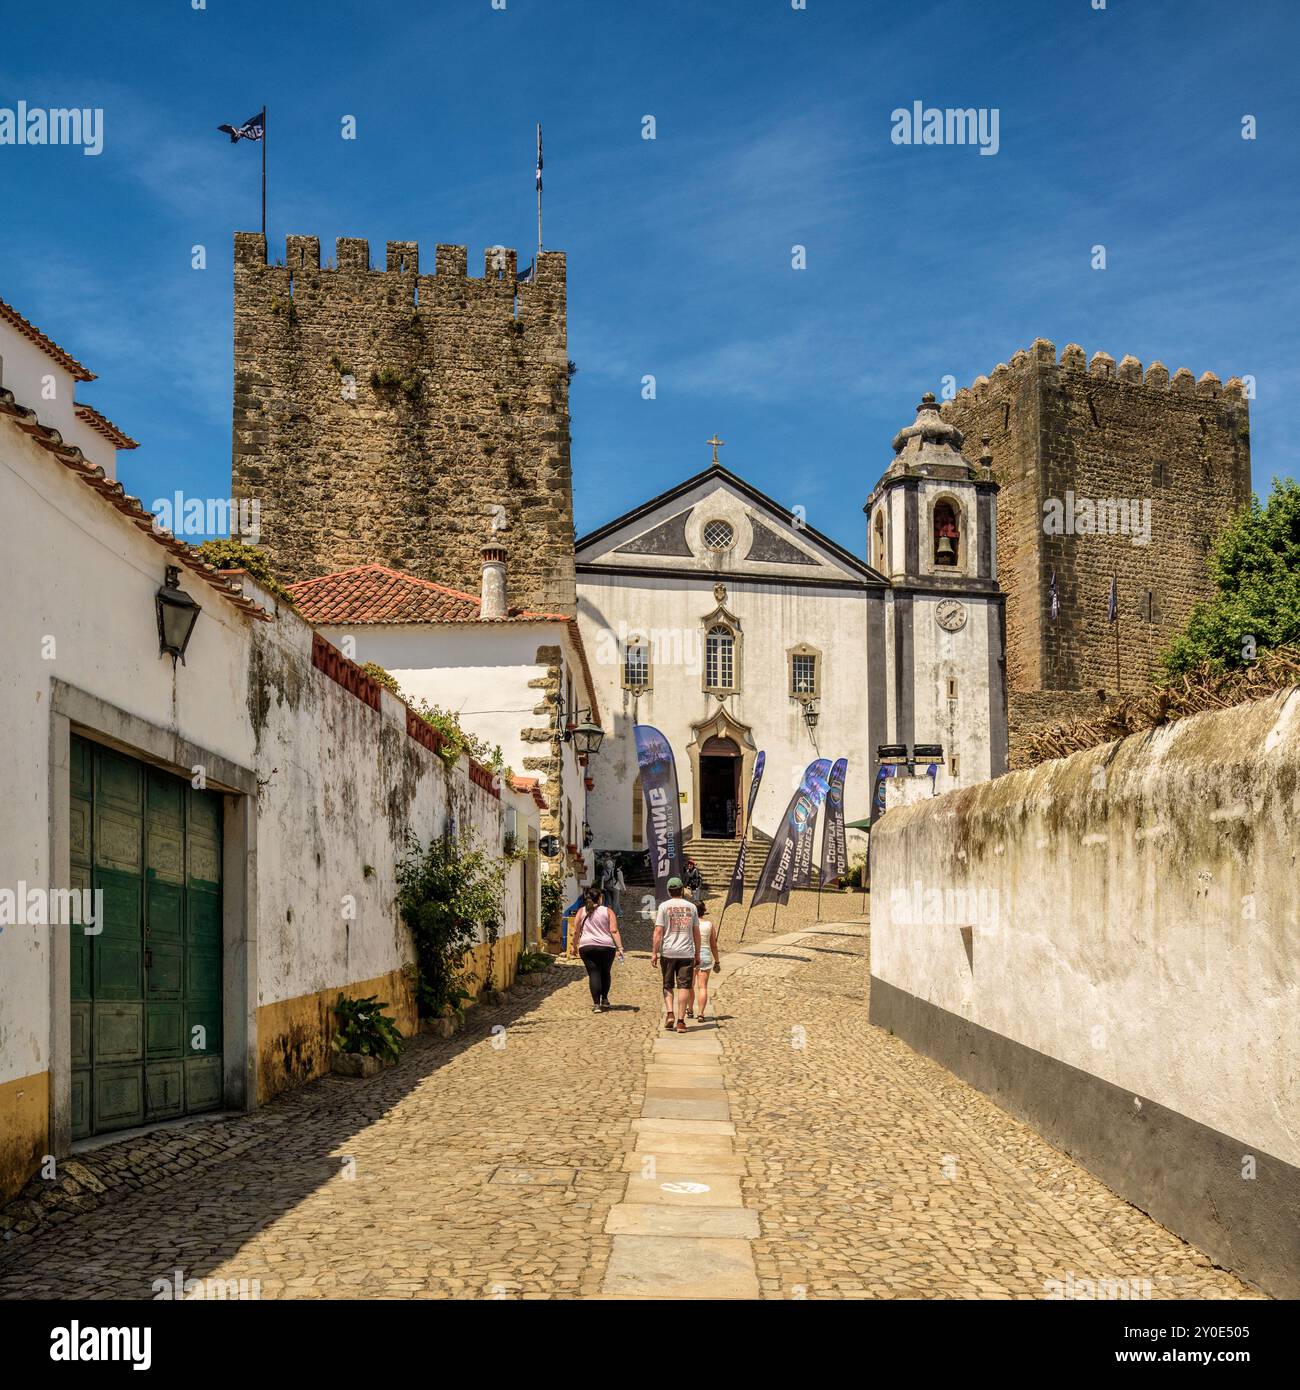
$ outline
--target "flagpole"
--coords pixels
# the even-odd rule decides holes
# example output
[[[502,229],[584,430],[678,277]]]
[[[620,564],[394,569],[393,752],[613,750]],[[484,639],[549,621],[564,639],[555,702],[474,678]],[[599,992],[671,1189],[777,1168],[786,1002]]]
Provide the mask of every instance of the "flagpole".
[[[540,122],[536,125],[538,165],[537,192],[537,216],[538,238],[537,250],[540,257],[543,247],[542,220],[542,190],[541,169],[542,151]]]
[[[264,106],[262,128],[261,212],[262,236],[265,242],[266,234],[266,166],[267,124],[267,112]]]

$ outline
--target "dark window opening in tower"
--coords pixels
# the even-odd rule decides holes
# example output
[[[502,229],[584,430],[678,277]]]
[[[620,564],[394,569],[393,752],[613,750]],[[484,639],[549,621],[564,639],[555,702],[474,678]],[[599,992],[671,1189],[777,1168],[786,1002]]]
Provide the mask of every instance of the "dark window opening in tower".
[[[936,505],[934,513],[934,565],[939,566],[956,566],[958,559],[959,530],[956,513],[952,505],[947,502],[941,502]]]

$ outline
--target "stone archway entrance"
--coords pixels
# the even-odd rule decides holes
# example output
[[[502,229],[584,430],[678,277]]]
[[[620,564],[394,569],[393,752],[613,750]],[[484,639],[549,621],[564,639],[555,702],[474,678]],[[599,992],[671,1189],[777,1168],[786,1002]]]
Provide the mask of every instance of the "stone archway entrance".
[[[725,709],[719,708],[711,718],[692,727],[693,738],[687,749],[691,765],[692,813],[691,838],[736,839],[745,834],[745,802],[756,753],[751,731],[730,716]]]
[[[729,738],[713,736],[706,741],[700,751],[699,833],[704,838],[734,839],[740,798],[741,752],[735,742]]]

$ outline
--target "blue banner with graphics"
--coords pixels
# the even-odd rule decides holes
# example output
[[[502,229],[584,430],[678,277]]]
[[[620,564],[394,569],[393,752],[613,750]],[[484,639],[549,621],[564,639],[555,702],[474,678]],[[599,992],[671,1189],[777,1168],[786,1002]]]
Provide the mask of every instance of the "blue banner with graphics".
[[[783,903],[788,900],[794,869],[794,852],[800,834],[815,817],[817,809],[826,794],[831,763],[826,759],[819,759],[808,765],[801,783],[793,796],[768,852],[750,908],[761,902],[776,901]]]
[[[813,792],[814,802],[812,813],[799,830],[795,843],[793,869],[789,886],[782,898],[783,904],[788,898],[789,888],[810,888],[815,839],[820,808],[829,790],[829,776],[813,780],[810,788]]]
[[[682,874],[681,827],[675,762],[670,745],[662,733],[652,726],[635,725],[634,733],[645,807],[645,831],[657,903],[667,899],[667,879]]]
[[[833,765],[827,796],[819,883],[823,886],[847,876],[848,866],[844,811],[844,787],[848,760],[842,757]]]

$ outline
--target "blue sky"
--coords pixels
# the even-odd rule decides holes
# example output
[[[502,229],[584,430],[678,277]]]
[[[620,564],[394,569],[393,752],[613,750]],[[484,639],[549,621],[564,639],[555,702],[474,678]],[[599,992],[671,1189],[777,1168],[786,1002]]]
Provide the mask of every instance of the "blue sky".
[[[0,105],[104,107],[105,151],[1,147],[0,293],[100,375],[82,394],[142,442],[121,464],[122,481],[148,504],[159,494],[226,495],[230,461],[232,231],[258,228],[258,147],[232,146],[214,128],[269,106],[269,228],[273,259],[288,233],[367,236],[379,264],[386,239],[455,243],[518,246],[525,264],[535,243],[534,122],[544,124],[546,246],[568,252],[576,526],[584,532],[706,465],[713,431],[727,441],[722,461],[858,553],[865,547],[861,506],[921,393],[951,374],[961,386],[1039,336],[1221,376],[1255,375],[1252,444],[1256,490],[1300,468],[1300,445],[1285,425],[1300,387],[1296,228],[1300,223],[1299,85],[1294,75],[1300,8],[1293,0],[1111,0],[1101,12],[1088,0],[806,0],[556,0],[435,0],[415,6],[234,0],[124,0],[6,7]],[[890,112],[913,103],[999,109],[1000,150],[891,144]],[[207,246],[208,269],[190,269],[193,244]],[[1258,118],[1258,140],[1241,139],[1242,115]],[[358,139],[340,138],[342,116],[356,116]],[[1107,270],[1090,268],[1095,243],[1107,247]],[[807,269],[791,269],[793,245],[806,246]],[[643,375],[657,377],[657,399],[642,400]],[[655,116],[657,139],[642,140],[644,115]]]

